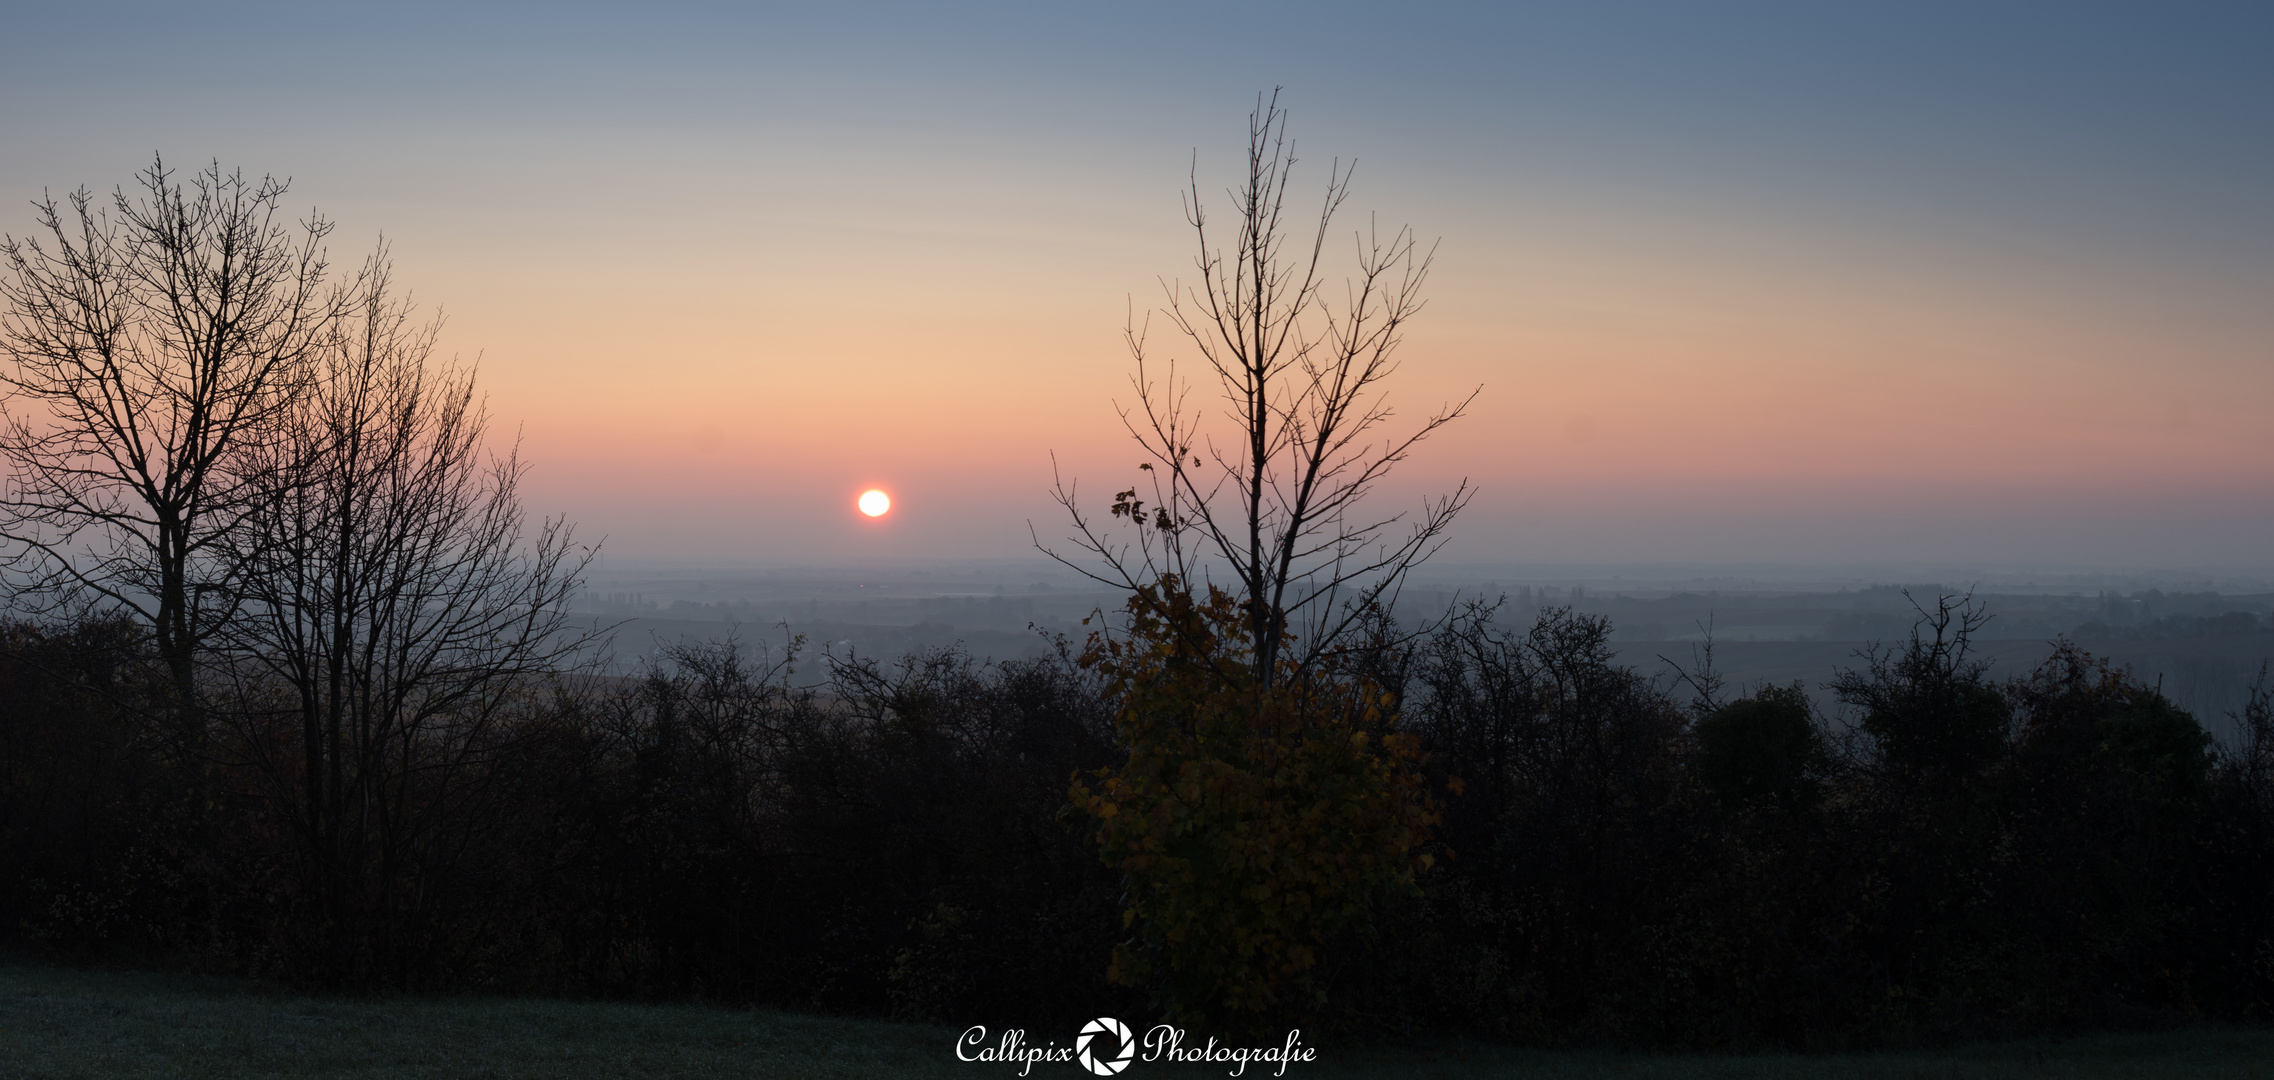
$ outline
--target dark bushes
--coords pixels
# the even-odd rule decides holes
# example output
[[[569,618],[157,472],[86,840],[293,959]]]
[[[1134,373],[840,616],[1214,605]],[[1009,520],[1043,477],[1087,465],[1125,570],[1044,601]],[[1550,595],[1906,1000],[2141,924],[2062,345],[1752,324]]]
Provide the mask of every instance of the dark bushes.
[[[1322,948],[1309,989],[1332,1030],[1456,1030],[1529,1042],[1819,1046],[2208,1018],[2263,1023],[2274,1003],[2274,695],[2262,679],[2225,747],[2152,688],[2066,644],[2026,679],[1991,681],[1970,650],[1979,612],[1946,600],[1910,636],[1830,680],[1835,713],[1819,714],[1802,687],[1756,687],[1732,700],[1676,701],[1667,685],[1613,663],[1605,620],[1558,609],[1517,631],[1475,606],[1412,646],[1360,656],[1369,684],[1394,694],[1441,817],[1417,898],[1384,894]],[[319,909],[294,896],[282,802],[243,763],[291,733],[234,721],[198,756],[159,722],[165,673],[131,625],[96,621],[68,628],[0,628],[0,931],[41,950],[385,985],[713,998],[1006,1026],[1153,1014],[1105,976],[1121,927],[1124,882],[1099,859],[1094,824],[1067,810],[1070,779],[1129,761],[1115,743],[1110,688],[1067,656],[988,665],[949,651],[894,661],[826,660],[818,681],[795,674],[784,656],[725,644],[672,648],[641,678],[528,688],[431,838],[381,966],[319,965]],[[189,814],[184,799],[215,791],[212,813]]]
[[[753,673],[733,645],[677,648],[634,692],[593,698],[610,744],[599,753],[600,775],[583,788],[587,879],[621,911],[612,965],[583,975],[602,987],[633,977],[652,990],[934,1018],[976,1009],[1061,1012],[1068,988],[1102,986],[1102,950],[1112,927],[1111,883],[1078,833],[1058,820],[1067,776],[1105,758],[1105,716],[1096,693],[1064,657],[983,666],[953,651],[908,657],[890,668],[866,659],[832,660],[825,688],[792,686],[786,666]]]
[[[1817,730],[1811,702],[1803,686],[1763,686],[1751,696],[1709,712],[1696,725],[1698,752],[1694,767],[1698,778],[1728,811],[1774,806],[1790,817],[1818,806],[1829,762],[1821,733]]]
[[[926,1018],[1071,1016],[1106,994],[1103,961],[1114,927],[1113,883],[1080,834],[1059,820],[1067,777],[1105,760],[1106,716],[1096,691],[1065,656],[983,665],[956,651],[910,656],[889,667],[864,658],[830,659],[822,685],[798,685],[786,659],[755,666],[750,652],[732,644],[671,647],[644,677],[567,698],[578,718],[533,766],[531,801],[552,807],[535,824],[548,888],[533,900],[544,939],[517,972],[535,987],[698,997]]]
[[[1413,1023],[1453,1022],[1505,1037],[1550,1041],[1581,1030],[1603,1038],[1656,1038],[1667,1002],[1693,996],[1701,958],[1668,936],[1696,882],[1688,875],[1687,786],[1682,770],[1686,719],[1649,681],[1612,664],[1607,620],[1553,608],[1525,635],[1508,634],[1493,624],[1491,608],[1471,608],[1417,652],[1408,684],[1408,719],[1448,782],[1463,793],[1449,802],[1441,837],[1451,853],[1418,918],[1433,946],[1415,971],[1427,1000],[1402,1007]]]
[[[131,624],[96,622],[52,633],[10,626],[0,676],[0,905],[9,937],[63,954],[168,961],[332,984],[708,997],[921,1017],[1072,1015],[1100,1000],[1116,920],[1114,883],[1078,829],[1060,820],[1068,777],[1106,762],[1109,717],[1094,686],[1065,656],[986,665],[949,651],[882,665],[866,659],[829,660],[821,685],[797,685],[779,654],[767,665],[736,644],[674,647],[642,678],[533,687],[484,749],[479,777],[458,776],[448,814],[422,803],[420,769],[403,775],[427,832],[407,847],[424,853],[390,919],[359,918],[342,927],[295,889],[292,801],[255,762],[292,759],[296,731],[253,700],[219,720],[206,756],[184,755],[150,720],[162,671]],[[200,772],[217,779],[223,805],[202,820],[180,809]],[[341,952],[388,962],[340,964]]]
[[[2216,752],[2198,723],[2150,688],[2065,643],[2030,677],[1996,684],[1970,653],[1979,610],[1945,598],[1905,643],[1872,651],[1830,683],[1845,717],[1817,717],[1800,687],[1760,687],[1737,701],[1681,709],[1655,684],[1610,663],[1601,621],[1553,609],[1525,636],[1498,631],[1487,609],[1472,609],[1421,648],[1407,717],[1467,794],[1453,801],[1442,838],[1454,852],[1408,931],[1428,955],[1398,972],[1404,1018],[1544,1041],[1827,1044],[2199,1018],[2262,1019],[2270,986],[2269,791],[2274,789],[2265,693],[2254,698],[2242,745]]]
[[[0,925],[9,936],[79,954],[114,948],[145,952],[181,939],[186,929],[180,882],[194,856],[194,837],[180,830],[194,787],[152,718],[165,678],[132,622],[97,619],[50,629],[19,622],[0,623]]]

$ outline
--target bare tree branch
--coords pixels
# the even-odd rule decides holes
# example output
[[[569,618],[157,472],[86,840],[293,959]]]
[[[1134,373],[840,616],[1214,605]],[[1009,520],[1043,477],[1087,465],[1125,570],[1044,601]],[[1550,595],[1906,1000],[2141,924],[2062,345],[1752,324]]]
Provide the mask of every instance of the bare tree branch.
[[[1360,504],[1419,443],[1465,413],[1478,391],[1446,405],[1401,436],[1388,433],[1395,415],[1383,394],[1406,323],[1419,313],[1433,256],[1403,227],[1385,237],[1374,226],[1354,237],[1355,269],[1338,304],[1324,298],[1326,252],[1335,215],[1349,195],[1350,169],[1332,165],[1313,231],[1290,235],[1289,190],[1295,159],[1276,91],[1250,114],[1245,178],[1227,192],[1237,216],[1229,251],[1222,249],[1202,199],[1196,161],[1184,200],[1185,219],[1196,239],[1195,283],[1164,280],[1161,313],[1213,376],[1222,411],[1198,407],[1174,357],[1158,362],[1148,342],[1149,318],[1131,317],[1123,334],[1134,363],[1134,404],[1119,407],[1123,424],[1147,460],[1149,500],[1134,486],[1117,494],[1106,523],[1083,515],[1071,485],[1059,480],[1053,497],[1070,515],[1072,554],[1036,547],[1093,580],[1132,590],[1168,576],[1198,586],[1213,567],[1230,573],[1255,643],[1259,668],[1269,674],[1284,656],[1305,667],[1334,649],[1420,564],[1442,547],[1452,522],[1474,493],[1467,483],[1421,506],[1417,515],[1366,516]],[[1202,429],[1211,418],[1223,422],[1224,440]]]
[[[253,500],[245,478],[229,466],[234,457],[274,436],[279,416],[308,385],[313,357],[338,315],[360,295],[364,280],[331,281],[323,243],[333,226],[318,215],[294,222],[281,208],[287,182],[223,172],[216,161],[182,182],[159,159],[137,177],[138,192],[119,189],[104,203],[85,189],[37,203],[39,234],[0,241],[0,460],[9,475],[0,495],[0,581],[20,607],[42,611],[97,604],[131,611],[151,630],[184,709],[195,709],[194,662],[202,642],[230,618],[231,534]]]

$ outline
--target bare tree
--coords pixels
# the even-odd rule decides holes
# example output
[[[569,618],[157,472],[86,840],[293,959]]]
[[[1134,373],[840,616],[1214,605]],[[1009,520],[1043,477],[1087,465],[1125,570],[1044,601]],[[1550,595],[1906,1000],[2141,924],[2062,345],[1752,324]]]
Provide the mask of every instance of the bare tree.
[[[103,201],[84,189],[36,203],[40,235],[1,241],[0,334],[0,457],[9,475],[0,499],[0,568],[16,602],[35,608],[97,603],[131,611],[151,630],[186,716],[194,714],[194,666],[201,644],[228,615],[229,536],[251,501],[250,481],[231,465],[237,452],[272,437],[281,414],[309,381],[311,358],[358,284],[329,284],[323,242],[333,226],[318,215],[296,221],[280,209],[287,183],[266,176],[256,182],[212,164],[182,183],[159,160],[137,176],[134,196],[122,187]]]
[[[1466,485],[1423,504],[1417,517],[1371,515],[1360,504],[1418,443],[1463,413],[1478,391],[1444,407],[1401,435],[1388,431],[1394,413],[1383,394],[1406,323],[1419,312],[1432,257],[1404,227],[1385,237],[1373,226],[1354,237],[1356,264],[1339,300],[1329,299],[1325,263],[1334,217],[1349,193],[1350,172],[1332,166],[1315,228],[1298,234],[1286,203],[1294,158],[1276,91],[1250,114],[1246,176],[1229,192],[1237,218],[1230,252],[1211,229],[1195,170],[1184,207],[1197,244],[1197,282],[1163,281],[1165,318],[1212,374],[1230,431],[1222,437],[1205,430],[1208,409],[1195,403],[1173,357],[1161,365],[1148,345],[1149,316],[1125,326],[1136,403],[1120,408],[1124,425],[1149,459],[1138,466],[1150,475],[1150,501],[1134,486],[1117,494],[1110,514],[1127,520],[1133,539],[1084,513],[1072,485],[1061,479],[1054,496],[1072,518],[1071,544],[1086,554],[1077,562],[1035,541],[1050,556],[1100,582],[1132,590],[1170,575],[1192,588],[1219,565],[1232,577],[1266,686],[1292,638],[1304,643],[1297,662],[1306,666],[1332,649],[1393,595],[1410,570],[1438,550],[1472,490]]]
[[[311,388],[279,422],[280,437],[241,456],[255,499],[240,536],[242,614],[228,635],[241,687],[281,683],[299,730],[297,761],[272,756],[292,743],[252,738],[240,744],[296,809],[310,887],[340,950],[358,933],[376,963],[400,949],[385,939],[416,913],[403,907],[449,860],[454,837],[474,822],[495,756],[512,745],[514,707],[588,643],[562,613],[589,558],[562,521],[546,520],[531,534],[516,491],[525,468],[514,452],[492,456],[473,369],[431,359],[441,320],[416,321],[410,301],[392,295],[384,248],[372,260],[359,303],[323,342]],[[335,953],[335,974],[351,977],[352,958]]]
[[[170,674],[183,760],[197,768],[197,812],[208,827],[216,782],[253,774],[290,810],[305,901],[316,906],[338,977],[406,955],[391,935],[416,923],[433,882],[479,825],[487,787],[520,730],[516,709],[590,639],[569,629],[563,610],[588,556],[556,519],[531,528],[516,493],[524,469],[515,451],[493,455],[472,369],[432,361],[439,321],[416,322],[410,302],[392,293],[384,244],[356,273],[331,281],[323,246],[331,223],[282,215],[283,182],[206,169],[180,184],[159,161],[104,204],[84,190],[38,203],[41,236],[4,241],[0,451],[11,481],[0,502],[0,572],[17,602],[60,615],[96,607],[128,612],[151,632]]]

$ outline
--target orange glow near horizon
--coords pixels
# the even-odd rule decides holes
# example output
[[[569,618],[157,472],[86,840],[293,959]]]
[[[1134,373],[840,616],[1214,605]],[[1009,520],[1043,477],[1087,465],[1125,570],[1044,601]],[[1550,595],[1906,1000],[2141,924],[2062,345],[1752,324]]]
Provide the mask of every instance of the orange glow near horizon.
[[[2250,300],[2251,269],[2167,251],[2164,263],[2041,251],[1939,221],[1850,222],[1822,205],[1763,207],[1748,193],[1696,192],[1703,209],[1642,205],[1600,188],[1527,189],[1524,200],[1488,202],[1457,186],[1422,192],[1381,179],[1361,196],[1446,244],[1385,394],[1391,436],[1483,384],[1470,414],[1415,449],[1369,504],[1393,515],[1466,481],[1480,492],[1457,535],[1460,558],[1589,559],[1914,558],[1926,545],[1884,524],[1892,511],[1950,522],[1934,549],[1992,559],[2255,565],[2274,500],[2274,366],[2263,363],[2274,320]],[[1119,410],[1135,403],[1122,327],[1160,304],[1158,281],[1193,258],[1174,200],[1115,181],[1067,203],[1010,178],[899,203],[890,221],[854,229],[845,194],[784,188],[781,221],[668,234],[631,275],[607,272],[613,254],[554,234],[552,217],[465,224],[408,217],[424,233],[393,235],[402,277],[452,304],[443,349],[478,356],[500,433],[519,433],[531,507],[566,517],[622,557],[878,558],[944,554],[1020,557],[1063,531],[1052,485],[1075,482],[1088,508],[1137,478]],[[843,511],[884,476],[926,492],[918,521]],[[1193,347],[1154,316],[1148,351],[1183,377],[1204,373]],[[1222,437],[1221,396],[1203,379],[1187,400],[1205,433]],[[2128,538],[2122,508],[2153,506],[2170,525],[2153,540]],[[1041,214],[1071,231],[988,230],[985,221],[1027,221]],[[1995,523],[2012,523],[2012,541],[1971,539]],[[495,252],[528,252],[501,273]]]

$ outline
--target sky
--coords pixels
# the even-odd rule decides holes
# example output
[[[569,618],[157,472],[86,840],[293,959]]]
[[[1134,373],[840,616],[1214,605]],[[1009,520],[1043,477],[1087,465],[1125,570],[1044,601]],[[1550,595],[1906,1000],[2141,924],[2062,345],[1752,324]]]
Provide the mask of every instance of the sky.
[[[1938,564],[2274,571],[2274,63],[2274,7],[2246,4],[751,5],[8,4],[0,51],[0,231],[25,235],[40,192],[118,186],[153,157],[291,177],[291,198],[332,218],[342,263],[387,238],[400,282],[448,316],[443,348],[478,363],[500,439],[519,438],[531,511],[568,516],[612,557],[738,564],[1013,556],[1065,530],[1049,495],[1054,467],[1091,499],[1129,484],[1138,458],[1114,411],[1130,395],[1122,326],[1193,263],[1178,196],[1194,175],[1209,194],[1231,183],[1256,94],[1283,86],[1301,191],[1318,191],[1336,161],[1357,169],[1339,231],[1405,223],[1438,249],[1425,312],[1412,324],[1391,396],[1409,421],[1481,385],[1471,414],[1423,446],[1376,498],[1391,513],[1468,480],[1478,491],[1444,557],[1470,563]],[[862,519],[853,498],[874,485],[897,500],[884,520]]]

